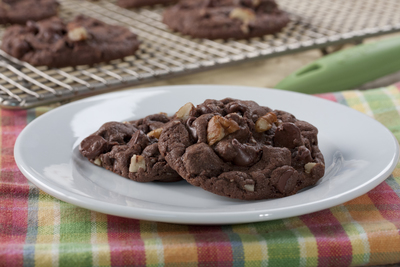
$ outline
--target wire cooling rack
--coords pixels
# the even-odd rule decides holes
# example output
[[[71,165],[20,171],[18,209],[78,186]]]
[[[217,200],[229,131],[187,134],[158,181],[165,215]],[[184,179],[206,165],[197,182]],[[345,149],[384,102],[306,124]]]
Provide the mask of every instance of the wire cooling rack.
[[[61,6],[60,15],[67,20],[72,18],[79,13],[99,19],[107,23],[127,26],[138,35],[142,45],[136,54],[122,59],[96,65],[60,68],[34,67],[9,56],[0,49],[0,106],[4,108],[23,109],[55,102],[62,102],[73,98],[96,94],[152,81],[224,66],[256,59],[271,57],[316,48],[362,40],[363,38],[400,31],[400,2],[396,0],[304,0],[300,1],[286,0],[279,0],[280,7],[290,14],[291,22],[281,33],[248,40],[217,40],[195,39],[172,32],[161,22],[163,7],[145,8],[128,10],[119,7],[111,1],[102,0],[94,2],[79,0],[60,0]],[[4,32],[4,28],[0,28],[0,36]]]

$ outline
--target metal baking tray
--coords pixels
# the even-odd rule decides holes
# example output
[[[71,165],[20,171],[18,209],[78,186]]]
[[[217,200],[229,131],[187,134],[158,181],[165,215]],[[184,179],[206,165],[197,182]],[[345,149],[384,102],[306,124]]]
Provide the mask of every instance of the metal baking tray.
[[[279,6],[290,14],[291,22],[281,33],[248,40],[217,40],[195,39],[172,32],[161,22],[163,7],[157,6],[153,8],[125,9],[119,7],[111,1],[58,0],[61,4],[60,15],[68,20],[79,13],[96,18],[110,24],[117,24],[129,27],[133,32],[137,33],[142,43],[140,48],[136,54],[122,59],[96,65],[60,68],[34,67],[9,56],[0,49],[0,104],[1,108],[23,109],[56,102],[62,103],[71,99],[97,94],[153,81],[258,59],[278,56],[310,49],[327,47],[333,45],[360,41],[365,38],[400,31],[400,2],[396,0],[278,0]],[[0,28],[1,36],[5,28]]]

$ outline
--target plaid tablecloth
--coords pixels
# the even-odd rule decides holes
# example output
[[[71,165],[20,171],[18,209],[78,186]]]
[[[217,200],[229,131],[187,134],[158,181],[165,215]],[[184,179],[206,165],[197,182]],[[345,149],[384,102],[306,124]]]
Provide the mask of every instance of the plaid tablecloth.
[[[84,209],[58,200],[40,190],[29,182],[18,169],[13,158],[13,147],[17,136],[27,123],[48,110],[46,107],[23,111],[0,110],[1,165],[0,182],[0,266],[208,266],[352,266],[400,263],[400,164],[396,168],[391,176],[373,190],[362,196],[338,206],[318,212],[293,218],[256,223],[221,226],[202,226],[170,224],[129,219],[112,216]],[[390,129],[399,141],[400,135],[400,84],[389,87],[366,91],[348,91],[339,93],[325,94],[319,96],[349,106],[373,117]]]

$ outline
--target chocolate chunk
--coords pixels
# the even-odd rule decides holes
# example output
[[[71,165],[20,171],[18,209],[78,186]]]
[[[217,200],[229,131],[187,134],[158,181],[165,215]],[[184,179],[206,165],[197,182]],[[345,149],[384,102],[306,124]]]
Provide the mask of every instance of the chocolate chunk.
[[[96,131],[95,135],[101,136],[111,144],[126,144],[131,138],[134,132],[137,130],[132,124],[115,122],[107,122],[100,127],[98,131]]]
[[[190,134],[193,138],[195,140],[199,139],[198,138],[198,135],[197,130],[195,126],[194,124],[193,126],[193,122],[194,122],[196,118],[192,117],[190,117],[186,122],[187,129],[189,130]]]
[[[296,184],[300,177],[299,173],[293,168],[290,166],[283,166],[274,170],[271,174],[271,180],[273,185],[283,194],[287,194],[287,192],[292,192],[296,185]]]
[[[280,147],[286,147],[290,149],[303,145],[300,129],[294,124],[289,122],[285,122],[276,129],[276,131],[274,137],[273,136],[274,145]]]
[[[182,157],[182,160],[184,164],[185,169],[189,172],[191,176],[212,176],[217,174],[221,172],[223,167],[223,163],[221,159],[216,155],[211,147],[204,143],[199,143],[188,147]]]
[[[194,139],[195,140],[200,143],[201,142],[207,142],[207,129],[208,121],[212,118],[213,114],[203,114],[205,115],[201,115],[198,117],[191,117],[188,121],[190,120],[191,125],[188,128]],[[193,131],[197,132],[196,133],[196,138],[193,134]]]
[[[305,164],[309,163],[307,162],[312,162],[313,160],[310,150],[304,146],[299,146],[292,154],[292,166],[294,166],[296,168],[303,168]]]
[[[156,142],[157,142],[157,140],[149,138],[142,130],[137,130],[132,136],[131,134],[131,138],[127,144],[127,146],[132,147],[136,146],[136,145],[140,146],[141,150],[143,150],[148,146]]]
[[[166,123],[170,121],[170,119],[166,114],[162,113],[157,113],[159,114],[154,114],[138,120],[133,123],[137,128],[145,132],[147,132],[155,130],[161,128]]]
[[[251,166],[255,164],[259,159],[261,154],[261,150],[259,146],[255,146],[247,144],[242,144],[236,139],[232,139],[219,142],[215,148],[215,150],[222,159],[227,162],[231,162],[238,166]]]
[[[90,136],[84,139],[80,144],[79,149],[84,157],[86,157],[90,159],[94,159],[97,157],[102,153],[107,150],[108,146],[108,142],[102,137],[97,135],[93,135],[95,136]]]

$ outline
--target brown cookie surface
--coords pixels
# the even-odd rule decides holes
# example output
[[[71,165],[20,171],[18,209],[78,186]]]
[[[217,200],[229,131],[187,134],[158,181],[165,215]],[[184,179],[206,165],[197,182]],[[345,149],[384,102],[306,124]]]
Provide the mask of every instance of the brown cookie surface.
[[[57,1],[53,0],[2,0],[0,3],[0,24],[8,24],[6,23],[15,24],[25,24],[28,20],[37,21],[44,19],[57,15],[59,4]]]
[[[164,11],[163,18],[163,22],[173,30],[189,35],[196,38],[221,39],[235,38],[236,39],[243,39],[271,34],[278,32],[289,23],[289,18],[287,14],[279,9],[274,0],[183,0],[174,6]]]
[[[167,4],[172,3],[178,1],[176,0],[118,0],[117,3],[120,6],[126,8],[135,8],[145,6],[149,6],[159,4]]]
[[[161,155],[158,148],[158,144],[159,130],[171,119],[164,114],[154,114],[139,120],[124,123],[118,122],[108,122],[101,126],[99,130],[82,140],[79,147],[80,153],[92,163],[124,177],[139,182],[149,182],[153,181],[170,182],[178,181],[182,179],[169,165]]]
[[[55,17],[37,22],[29,21],[25,26],[15,25],[8,28],[4,33],[2,42],[1,49],[12,56],[36,66],[61,67],[83,65],[89,65],[121,58],[134,54],[138,48],[140,43],[137,39],[137,36],[128,29],[124,27],[113,25],[109,25],[95,19],[83,16],[78,16],[73,20],[66,24],[60,18]]]
[[[292,195],[304,188],[315,184],[324,174],[324,158],[318,147],[317,128],[307,122],[296,119],[292,114],[260,106],[252,101],[245,101],[231,99],[207,100],[196,107],[187,103],[177,114],[173,120],[164,126],[158,144],[161,153],[173,169],[191,184],[216,194],[233,198],[249,200],[276,198]]]

